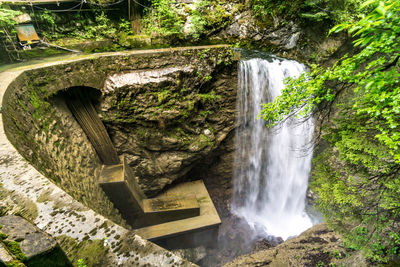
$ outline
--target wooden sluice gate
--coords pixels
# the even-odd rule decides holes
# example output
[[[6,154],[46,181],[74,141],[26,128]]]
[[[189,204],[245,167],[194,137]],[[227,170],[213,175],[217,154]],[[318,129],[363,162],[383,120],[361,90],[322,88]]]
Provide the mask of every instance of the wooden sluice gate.
[[[125,160],[123,156],[119,157],[103,123],[100,119],[87,92],[87,88],[75,87],[69,90],[66,95],[66,102],[70,110],[94,147],[103,164],[98,181],[99,185],[120,212],[123,218],[143,237],[150,240],[160,240],[175,237],[192,232],[207,231],[217,228],[221,221],[209,195],[202,181],[189,182],[180,184],[155,198],[146,198],[136,181],[133,172]]]
[[[72,113],[92,144],[104,165],[110,165],[119,164],[120,160],[113,144],[112,143],[104,125],[100,119],[93,105],[91,100],[85,91],[85,89],[73,88],[67,92],[67,104]]]

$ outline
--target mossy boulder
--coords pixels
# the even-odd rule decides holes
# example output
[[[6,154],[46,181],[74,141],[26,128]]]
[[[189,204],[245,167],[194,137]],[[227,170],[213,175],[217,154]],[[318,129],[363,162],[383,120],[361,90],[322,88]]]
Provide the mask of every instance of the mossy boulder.
[[[56,241],[50,236],[32,224],[21,217],[13,215],[9,215],[0,217],[0,223],[2,226],[1,230],[3,238],[1,242],[3,248],[12,256],[13,260],[7,263],[16,266],[40,267],[45,266],[52,266],[57,267],[72,266]]]

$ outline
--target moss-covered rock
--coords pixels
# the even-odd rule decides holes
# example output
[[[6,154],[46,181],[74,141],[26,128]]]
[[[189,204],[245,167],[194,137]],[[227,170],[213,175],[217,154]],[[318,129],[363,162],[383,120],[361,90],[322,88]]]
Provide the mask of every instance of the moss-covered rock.
[[[342,237],[328,228],[326,224],[320,224],[311,228],[303,233],[298,237],[289,240],[271,249],[266,250],[262,250],[252,254],[239,257],[230,263],[224,265],[225,267],[242,266],[329,266],[341,266],[345,262],[349,263],[353,261],[345,259],[351,257],[351,252],[346,249],[342,242]],[[363,259],[346,266],[368,266],[367,262]]]
[[[1,232],[6,235],[6,238],[0,241],[5,249],[10,253],[14,259],[11,263],[7,263],[7,266],[20,266],[36,267],[49,266],[60,267],[71,266],[69,261],[57,243],[53,238],[36,227],[21,217],[12,215],[0,217],[0,224],[2,225]]]

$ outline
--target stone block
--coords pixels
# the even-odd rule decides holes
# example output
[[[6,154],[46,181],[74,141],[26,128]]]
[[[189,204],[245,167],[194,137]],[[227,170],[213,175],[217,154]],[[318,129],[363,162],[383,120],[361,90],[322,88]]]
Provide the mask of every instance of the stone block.
[[[52,237],[21,217],[13,215],[8,215],[6,216],[0,217],[1,232],[7,235],[7,238],[2,241],[3,249],[8,252],[9,256],[16,258],[23,262],[26,266],[31,267],[52,266],[56,267],[67,266],[72,266],[56,241]],[[20,249],[21,255],[15,248],[17,245]],[[7,258],[7,256],[0,250],[0,254]]]
[[[139,188],[124,158],[121,156],[121,164],[113,165],[103,165],[99,179],[99,184],[100,186],[114,205],[120,212],[123,218],[134,228],[142,223],[140,220],[143,216],[142,201],[145,197]]]

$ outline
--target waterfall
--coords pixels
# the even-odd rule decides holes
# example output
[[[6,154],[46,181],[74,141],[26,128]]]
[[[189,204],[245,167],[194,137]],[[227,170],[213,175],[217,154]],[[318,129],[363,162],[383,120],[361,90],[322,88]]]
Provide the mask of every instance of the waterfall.
[[[234,178],[234,188],[232,206],[233,213],[243,218],[262,235],[280,237],[285,240],[291,236],[295,236],[312,226],[312,222],[305,210],[305,202],[312,157],[312,147],[311,142],[314,128],[313,119],[301,122],[296,119],[290,119],[278,126],[268,129],[264,120],[257,118],[261,110],[260,104],[272,101],[284,87],[284,79],[288,77],[297,77],[305,70],[305,66],[295,61],[272,58],[268,59],[253,58],[253,59],[239,61],[239,82],[237,106],[239,113],[235,144],[236,148]]]

